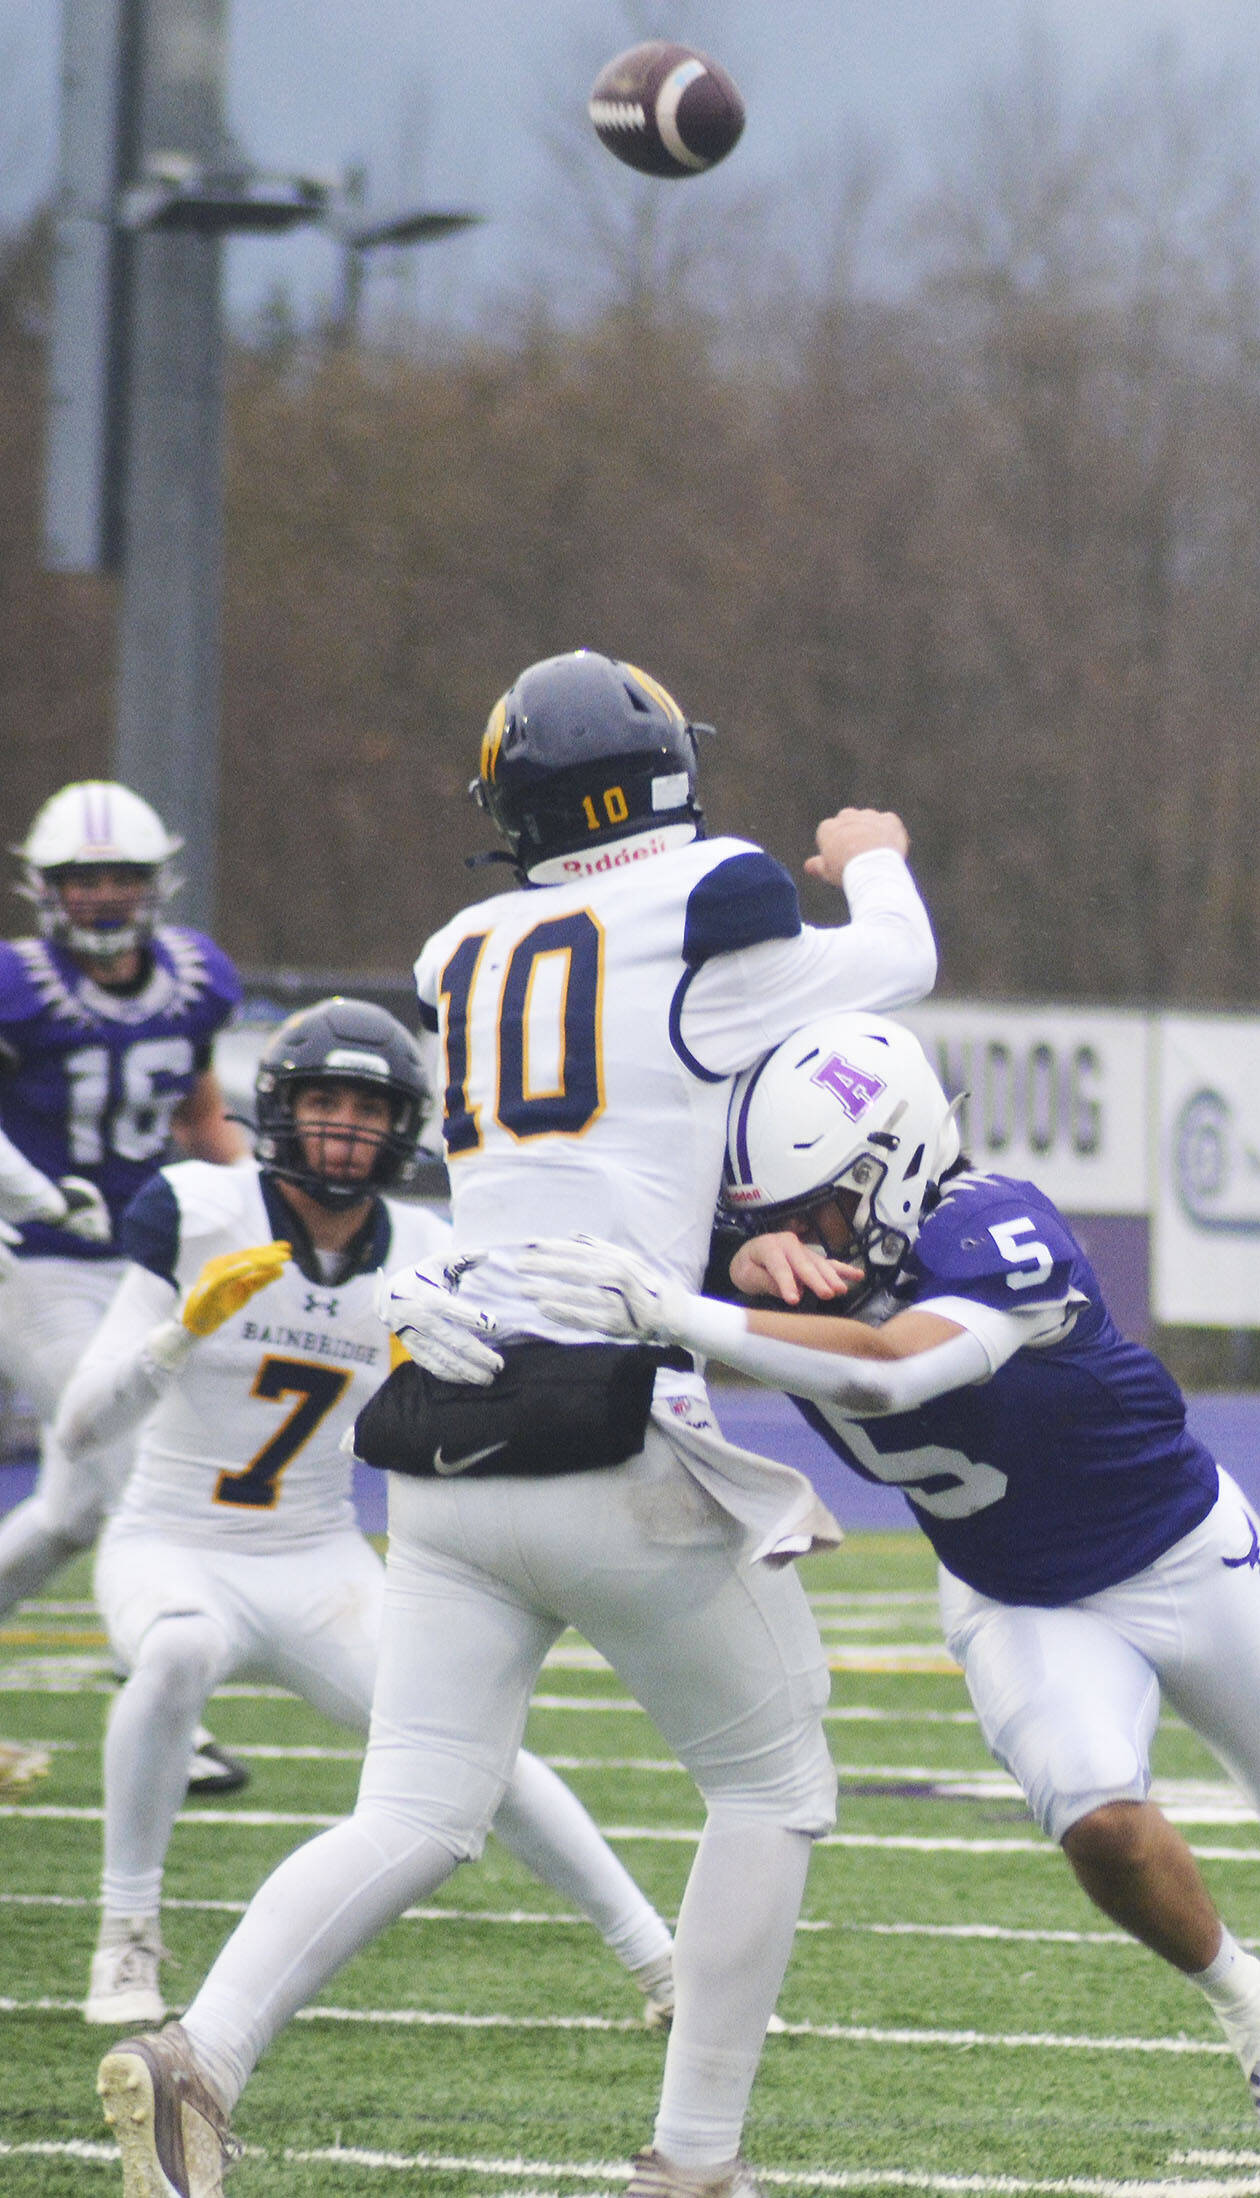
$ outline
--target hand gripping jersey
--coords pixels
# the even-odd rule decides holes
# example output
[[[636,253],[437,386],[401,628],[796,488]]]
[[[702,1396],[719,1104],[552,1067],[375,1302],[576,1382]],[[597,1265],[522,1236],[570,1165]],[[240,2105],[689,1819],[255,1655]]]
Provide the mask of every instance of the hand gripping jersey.
[[[254,1551],[292,1545],[353,1524],[350,1459],[339,1450],[340,1438],[389,1369],[389,1335],[372,1308],[377,1268],[419,1261],[449,1242],[448,1224],[421,1207],[378,1198],[362,1264],[344,1283],[310,1280],[292,1260],[279,1278],[191,1350],[173,1383],[143,1424],[135,1466],[119,1512],[165,1528],[185,1541],[237,1539]],[[184,1291],[214,1255],[293,1235],[293,1215],[254,1162],[225,1167],[187,1160],[160,1171],[133,1204],[122,1226],[122,1246],[132,1260]]]
[[[115,1221],[167,1152],[173,1112],[210,1061],[212,1040],[239,999],[242,986],[233,965],[212,940],[190,929],[159,927],[150,942],[150,972],[136,992],[112,992],[81,971],[70,955],[42,938],[0,943],[0,1126],[17,1148],[55,1183],[67,1173],[87,1177],[100,1188]],[[47,1224],[31,1223],[24,1232],[18,1255],[45,1254],[81,1259],[117,1258],[117,1245],[87,1243]]]
[[[1205,1518],[1217,1496],[1217,1466],[1187,1428],[1184,1398],[1154,1354],[1121,1336],[1106,1309],[1096,1275],[1052,1201],[1030,1182],[977,1174],[956,1178],[924,1224],[896,1287],[897,1307],[929,1307],[984,1336],[986,1314],[1065,1308],[1059,1338],[1018,1348],[985,1382],[952,1391],[910,1411],[864,1422],[843,1419],[833,1406],[796,1399],[799,1410],[839,1456],[865,1478],[899,1485],[948,1571],[996,1601],[1060,1606],[1096,1592],[1145,1568]]]
[[[642,839],[605,846],[574,881],[506,893],[463,911],[427,942],[415,966],[422,1021],[444,1041],[444,1123],[457,1249],[467,1251],[582,1230],[639,1252],[695,1286],[703,1272],[720,1179],[729,1079],[814,1013],[841,1005],[893,1006],[920,997],[934,981],[935,952],[925,911],[903,862],[885,849],[857,857],[844,873],[852,922],[829,931],[803,928],[793,881],[772,858],[740,841],[716,838],[665,851]],[[512,1291],[509,1260],[492,1259],[477,1270],[477,1296],[497,1313],[502,1333],[560,1333]]]

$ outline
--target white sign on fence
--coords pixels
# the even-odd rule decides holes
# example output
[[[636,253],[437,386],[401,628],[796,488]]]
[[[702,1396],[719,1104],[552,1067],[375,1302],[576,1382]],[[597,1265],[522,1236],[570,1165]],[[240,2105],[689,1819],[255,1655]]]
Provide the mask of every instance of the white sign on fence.
[[[1150,1019],[1138,1013],[929,1001],[900,1015],[919,1037],[949,1094],[969,1093],[961,1119],[964,1147],[978,1165],[1034,1180],[1070,1214],[1146,1214],[1150,1195],[1148,1103],[1151,1043]]]
[[[1260,1020],[1252,1017],[1162,1015],[1158,1020],[1158,1153],[1153,1220],[1152,1300],[1155,1318],[1168,1323],[1243,1328],[1260,1327]]]

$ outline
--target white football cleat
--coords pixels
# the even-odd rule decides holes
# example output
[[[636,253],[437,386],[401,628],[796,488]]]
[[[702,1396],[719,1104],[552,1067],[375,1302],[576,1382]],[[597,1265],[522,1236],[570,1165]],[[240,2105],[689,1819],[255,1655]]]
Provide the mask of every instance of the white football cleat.
[[[159,1964],[167,1955],[161,1941],[159,1924],[155,1918],[130,1918],[125,1936],[102,1939],[92,1957],[88,1995],[83,2008],[84,2020],[90,2024],[125,2029],[137,2024],[159,2024],[167,2013],[159,1982]]]
[[[180,2025],[172,2021],[155,2035],[122,2040],[100,2063],[97,2086],[105,2118],[116,2135],[123,2168],[123,2198],[223,2198],[223,2173],[243,2150],[232,2134],[227,2115],[200,2073],[190,2041]]]
[[[635,2155],[625,2198],[762,2198],[762,2193],[747,2163],[738,2157],[721,2170],[694,2170],[677,2165],[651,2147]]]
[[[1247,2083],[1254,2111],[1260,2117],[1260,2039],[1253,2024],[1249,2035],[1241,2038],[1231,2035],[1229,2026],[1225,2026],[1229,2041],[1234,2050]]]
[[[1245,2002],[1227,2013],[1218,2007],[1214,2010],[1231,2048],[1235,2054],[1247,2082],[1254,2110],[1260,2116],[1260,2005],[1253,2003],[1248,2006]]]

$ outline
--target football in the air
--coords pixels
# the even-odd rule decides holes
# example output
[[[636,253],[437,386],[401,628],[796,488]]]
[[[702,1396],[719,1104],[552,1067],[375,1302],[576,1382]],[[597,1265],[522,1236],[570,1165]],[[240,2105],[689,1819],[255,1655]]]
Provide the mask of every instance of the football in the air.
[[[640,172],[657,177],[682,178],[706,171],[729,154],[741,135],[745,118],[744,102],[733,80],[718,63],[687,47],[666,41],[647,41],[620,54],[600,69],[589,98],[589,116],[602,143],[621,160]]]

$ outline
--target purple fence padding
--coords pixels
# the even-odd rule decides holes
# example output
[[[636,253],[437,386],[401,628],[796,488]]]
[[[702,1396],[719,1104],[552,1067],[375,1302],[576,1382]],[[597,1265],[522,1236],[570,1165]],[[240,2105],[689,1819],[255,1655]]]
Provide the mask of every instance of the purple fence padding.
[[[1143,1343],[1151,1340],[1150,1281],[1150,1227],[1145,1215],[1069,1215],[1070,1225],[1095,1270],[1112,1316],[1123,1334]]]
[[[6,1512],[25,1499],[34,1489],[37,1469],[34,1460],[24,1457],[16,1457],[0,1465],[0,1513]]]
[[[899,1492],[865,1481],[841,1466],[786,1399],[770,1391],[714,1386],[711,1393],[726,1437],[744,1447],[784,1460],[807,1474],[842,1524],[852,1530],[893,1530],[913,1527],[914,1521]],[[1240,1485],[1251,1502],[1260,1510],[1260,1393],[1204,1393],[1189,1398],[1189,1419],[1193,1430]],[[361,1527],[369,1533],[383,1533],[386,1522],[386,1477],[361,1464],[355,1468],[354,1494]],[[0,1466],[0,1513],[24,1498],[34,1485],[35,1467],[29,1459]]]
[[[714,1382],[710,1391],[726,1438],[746,1448],[783,1460],[807,1474],[841,1524],[850,1531],[912,1529],[913,1517],[899,1491],[866,1481],[841,1465],[785,1398],[770,1391],[723,1387]],[[1260,1393],[1200,1394],[1189,1399],[1189,1421],[1195,1432],[1243,1489],[1250,1501],[1260,1509]],[[384,1475],[362,1466],[356,1468],[355,1496],[365,1531],[383,1532],[385,1524]]]
[[[1260,1392],[1237,1393],[1203,1393],[1188,1399],[1188,1418],[1192,1430],[1239,1485],[1252,1506],[1260,1510]]]

